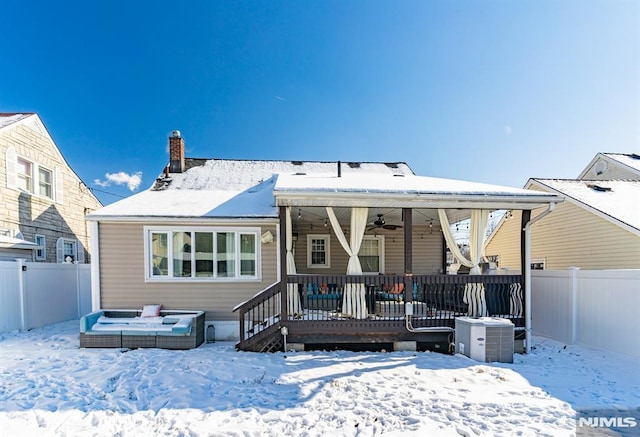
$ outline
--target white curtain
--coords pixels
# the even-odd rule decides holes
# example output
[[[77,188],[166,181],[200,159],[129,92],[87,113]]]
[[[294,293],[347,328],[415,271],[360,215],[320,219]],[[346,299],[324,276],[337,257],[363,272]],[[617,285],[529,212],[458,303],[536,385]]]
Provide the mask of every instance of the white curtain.
[[[442,229],[447,245],[456,259],[463,265],[471,269],[470,274],[481,274],[479,266],[483,253],[489,214],[488,210],[471,210],[470,237],[470,259],[467,259],[460,251],[455,241],[445,210],[438,208],[438,213]]]
[[[438,209],[441,226],[447,245],[456,259],[463,265],[470,268],[470,275],[477,275],[482,274],[479,265],[483,254],[489,214],[489,210],[472,210],[470,222],[470,259],[467,259],[460,251],[452,234],[446,213],[443,209]],[[488,314],[484,287],[482,283],[466,283],[463,301],[469,305],[468,310],[469,315],[478,317],[487,316]]]
[[[326,210],[333,229],[341,245],[349,256],[346,275],[361,275],[362,271],[360,262],[358,256],[366,228],[368,212],[368,208],[351,208],[350,240],[348,243],[332,208],[327,206]],[[346,283],[343,295],[342,314],[359,319],[364,319],[369,315],[366,306],[365,286],[364,283],[352,284],[354,283]]]
[[[285,237],[286,249],[286,262],[287,274],[294,275],[297,273],[295,263],[293,252],[292,253],[293,247],[292,222],[291,217],[291,207],[286,207],[286,233]],[[296,316],[302,313],[301,309],[300,298],[298,291],[298,284],[292,283],[287,285],[287,304],[288,314]]]

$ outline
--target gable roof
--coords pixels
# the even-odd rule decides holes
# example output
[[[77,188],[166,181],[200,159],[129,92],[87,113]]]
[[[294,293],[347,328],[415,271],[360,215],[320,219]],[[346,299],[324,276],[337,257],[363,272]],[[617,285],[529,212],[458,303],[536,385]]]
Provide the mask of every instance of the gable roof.
[[[114,203],[88,215],[87,220],[159,220],[173,218],[196,219],[237,219],[278,218],[277,206],[293,203],[308,206],[325,205],[342,206],[355,206],[361,203],[371,206],[373,198],[377,207],[383,206],[432,208],[437,207],[461,207],[460,201],[471,202],[479,208],[502,208],[509,204],[515,209],[523,205],[532,208],[562,200],[559,196],[543,192],[444,179],[416,176],[405,162],[388,163],[372,162],[348,163],[330,162],[225,160],[213,159],[209,160],[185,159],[185,173],[161,174],[152,187],[145,191]]]
[[[633,153],[598,153],[585,168],[580,174],[577,179],[591,179],[589,173],[600,160],[616,166],[636,176],[631,179],[640,179],[640,155]]]
[[[35,114],[31,113],[0,113],[0,129],[10,125],[26,118]]]
[[[530,179],[526,187],[536,186],[543,189],[563,195],[569,201],[602,217],[609,221],[640,235],[640,181],[620,180],[575,180],[553,179]]]
[[[194,218],[276,218],[278,214],[274,201],[273,192],[278,175],[287,174],[311,174],[337,175],[339,162],[335,161],[296,161],[203,159],[185,158],[185,172],[179,173],[161,174],[149,189],[109,205],[88,215],[86,219],[93,220],[124,218],[162,218],[171,217]],[[341,175],[412,175],[414,171],[404,162],[383,163],[377,162],[345,162],[340,164]]]

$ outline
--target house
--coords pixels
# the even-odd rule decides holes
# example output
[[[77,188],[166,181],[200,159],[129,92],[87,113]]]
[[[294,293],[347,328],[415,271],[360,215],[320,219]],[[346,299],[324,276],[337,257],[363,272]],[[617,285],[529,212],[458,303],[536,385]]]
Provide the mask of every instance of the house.
[[[533,178],[528,181],[524,188],[562,196],[567,200],[557,207],[555,212],[537,226],[531,241],[531,268],[559,270],[574,266],[584,270],[619,269],[640,269],[640,154],[598,153],[576,179],[543,179]],[[521,261],[519,245],[512,244],[519,231],[519,212],[513,211],[511,219],[503,219],[490,238],[485,251],[486,255],[498,257],[500,267],[512,270],[520,270]]]
[[[68,164],[37,114],[33,113],[0,113],[0,202],[3,206],[0,212],[0,260],[12,260],[16,258],[25,258],[31,261],[52,262],[62,262],[69,259],[80,263],[88,262],[89,239],[84,215],[88,212],[101,208],[101,204]]]
[[[169,164],[149,189],[87,215],[93,243],[92,284],[94,309],[139,308],[148,303],[159,303],[168,309],[205,310],[207,323],[215,329],[216,338],[239,339],[240,350],[276,350],[286,342],[300,348],[321,344],[360,343],[389,343],[393,347],[449,347],[456,315],[503,315],[513,320],[521,334],[526,330],[526,275],[445,275],[446,247],[456,248],[449,224],[471,217],[473,239],[471,258],[462,260],[477,274],[489,212],[503,209],[524,210],[522,227],[529,228],[530,211],[559,203],[563,198],[552,193],[417,176],[405,162],[325,162],[194,159],[184,157],[184,140],[177,130],[169,138]]]

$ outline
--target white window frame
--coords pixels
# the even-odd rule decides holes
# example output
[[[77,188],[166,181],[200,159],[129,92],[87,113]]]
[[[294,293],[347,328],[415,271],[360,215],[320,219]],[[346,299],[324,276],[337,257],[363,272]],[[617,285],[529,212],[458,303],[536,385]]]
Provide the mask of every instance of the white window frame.
[[[330,234],[307,234],[307,268],[330,268]],[[313,240],[324,240],[325,252],[325,264],[317,264],[312,262],[312,244]]]
[[[37,181],[34,181],[34,192],[37,196],[49,199],[54,201],[54,192],[55,188],[54,179],[54,171],[47,168],[43,166],[37,166]],[[48,185],[49,187],[50,195],[43,194],[42,191],[40,176],[43,171],[49,174],[50,180]],[[35,186],[37,182],[37,190]]]
[[[60,167],[50,167],[41,165],[33,160],[21,155],[17,153],[15,147],[11,146],[7,148],[5,156],[6,160],[6,186],[11,189],[18,190],[36,197],[63,204],[63,176]],[[48,173],[50,177],[50,181],[49,185],[50,195],[42,192],[40,185],[40,171]],[[30,167],[30,174],[23,173],[19,169],[21,160]],[[26,187],[20,187],[21,181],[27,181]]]
[[[35,249],[35,259],[38,260],[46,260],[47,256],[46,249],[46,236],[41,234],[35,234],[35,238],[34,240],[39,246],[39,247]],[[41,254],[38,253],[41,252]]]
[[[56,261],[59,263],[66,263],[65,257],[72,256],[73,260],[72,263],[81,263],[85,260],[80,260],[78,252],[79,248],[79,240],[61,237],[56,241]],[[64,250],[66,244],[70,244],[73,249],[73,254],[66,254]]]
[[[144,268],[145,282],[261,282],[261,244],[260,239],[261,229],[256,227],[222,227],[200,226],[182,226],[178,227],[166,226],[144,226]],[[235,257],[234,276],[218,277],[216,265],[217,261],[217,248],[215,235],[213,245],[214,262],[213,276],[196,276],[195,263],[194,237],[196,232],[209,233],[235,233]],[[173,232],[183,232],[191,234],[191,276],[173,277]],[[151,234],[167,234],[167,275],[154,275],[152,267],[152,241]],[[255,243],[255,275],[241,275],[241,263],[242,259],[241,246],[241,235],[254,235]]]
[[[34,176],[36,165],[31,161],[20,156],[18,156],[16,160],[16,174],[18,189],[33,194],[34,190]],[[29,174],[21,171],[21,167],[25,167],[28,166],[29,170]],[[21,186],[20,181],[24,181],[22,180],[26,181],[26,188]],[[21,166],[21,162],[25,164]]]
[[[376,272],[363,272],[362,275],[376,275],[385,273],[385,259],[384,250],[385,246],[384,241],[384,236],[380,235],[365,235],[362,240],[377,240],[378,244],[379,267],[380,271]]]

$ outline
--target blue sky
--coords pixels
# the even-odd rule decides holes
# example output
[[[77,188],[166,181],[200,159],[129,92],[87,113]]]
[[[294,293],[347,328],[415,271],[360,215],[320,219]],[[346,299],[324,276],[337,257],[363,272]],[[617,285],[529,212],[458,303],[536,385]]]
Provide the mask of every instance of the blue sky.
[[[149,186],[168,161],[167,138],[172,130],[179,129],[186,141],[187,156],[202,158],[366,161],[406,161],[417,174],[520,187],[531,177],[575,178],[597,152],[640,153],[640,1],[437,1],[203,1],[177,2],[119,1],[47,2],[11,0],[2,4],[0,59],[0,112],[37,112],[71,166],[106,205]],[[106,173],[126,176],[108,183]]]

